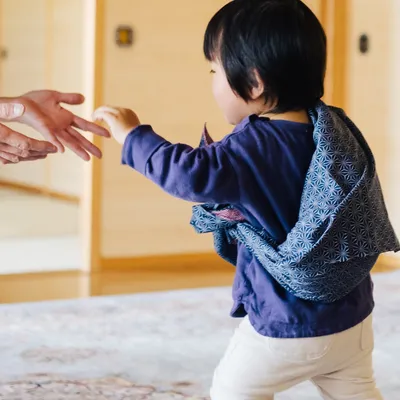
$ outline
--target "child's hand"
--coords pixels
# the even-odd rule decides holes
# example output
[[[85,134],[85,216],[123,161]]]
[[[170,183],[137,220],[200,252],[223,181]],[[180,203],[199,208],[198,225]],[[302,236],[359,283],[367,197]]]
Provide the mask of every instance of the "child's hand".
[[[93,120],[103,121],[107,124],[113,137],[121,144],[125,143],[126,138],[130,132],[141,124],[138,117],[132,110],[121,108],[116,107],[102,106],[95,111],[93,115]]]

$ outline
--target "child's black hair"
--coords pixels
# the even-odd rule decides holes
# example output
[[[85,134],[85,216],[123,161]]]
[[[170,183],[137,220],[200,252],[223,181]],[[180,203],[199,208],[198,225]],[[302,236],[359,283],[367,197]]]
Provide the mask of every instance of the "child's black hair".
[[[306,109],[313,106],[324,94],[324,82],[326,67],[326,35],[318,19],[308,7],[300,0],[233,0],[216,13],[209,23],[204,38],[204,54],[208,60],[221,62],[233,91],[245,100],[249,102],[251,90],[256,84],[254,72],[258,73],[265,86],[265,102],[272,102],[275,106],[272,112],[279,113],[294,110]]]

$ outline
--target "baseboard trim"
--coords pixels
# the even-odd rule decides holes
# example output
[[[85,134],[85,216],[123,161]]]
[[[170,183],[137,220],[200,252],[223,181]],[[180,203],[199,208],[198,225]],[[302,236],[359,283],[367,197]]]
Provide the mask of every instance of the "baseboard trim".
[[[220,272],[234,273],[234,267],[222,259],[215,253],[195,253],[191,254],[183,254],[136,257],[128,258],[102,258],[100,268],[95,274],[86,273],[80,270],[72,271],[58,271],[38,272],[2,275],[2,279],[5,276],[36,276],[40,275],[45,276],[49,275],[53,276],[68,274],[98,275],[99,273],[126,272],[149,272],[154,273],[181,272],[186,274],[195,273],[207,273]],[[372,272],[377,273],[394,271],[400,269],[400,259],[394,255],[388,255],[386,254],[379,257],[378,261]]]
[[[4,180],[0,180],[0,187],[10,189],[27,193],[39,195],[61,200],[64,201],[70,202],[75,204],[79,204],[80,200],[78,196],[70,195],[38,186],[21,183]]]
[[[103,272],[127,271],[162,272],[170,271],[173,272],[181,272],[188,273],[193,272],[197,273],[202,272],[208,273],[213,272],[233,272],[234,267],[222,259],[216,253],[194,253],[192,254],[180,254],[143,257],[125,258],[104,258],[101,260],[100,271]]]
[[[137,257],[127,258],[102,258],[100,262],[100,268],[99,272],[124,272],[122,271],[164,272],[168,271],[175,272],[181,272],[188,273],[193,272],[197,273],[202,272],[231,272],[234,267],[222,259],[216,253],[195,253],[191,254],[181,254]],[[392,254],[385,254],[380,256],[372,272],[375,273],[388,272],[400,269],[400,259]]]

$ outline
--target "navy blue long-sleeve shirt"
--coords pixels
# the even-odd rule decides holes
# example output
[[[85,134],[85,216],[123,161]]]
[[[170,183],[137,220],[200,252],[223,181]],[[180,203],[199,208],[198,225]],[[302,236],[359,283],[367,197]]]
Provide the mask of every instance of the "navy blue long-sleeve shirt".
[[[151,180],[173,196],[193,202],[231,204],[240,211],[253,226],[265,229],[277,243],[282,243],[297,221],[305,178],[315,149],[312,125],[285,121],[273,121],[253,115],[242,121],[233,132],[222,140],[206,147],[195,148],[182,144],[173,144],[156,134],[150,126],[143,124],[130,133],[124,145],[122,161]],[[369,276],[352,292],[338,302],[325,304],[301,300],[282,288],[243,245],[239,243],[236,273],[233,289],[234,304],[231,315],[235,317],[244,317],[247,313],[252,324],[259,333],[265,336],[285,338],[312,337],[337,333],[357,325],[371,313],[374,307],[372,282]]]

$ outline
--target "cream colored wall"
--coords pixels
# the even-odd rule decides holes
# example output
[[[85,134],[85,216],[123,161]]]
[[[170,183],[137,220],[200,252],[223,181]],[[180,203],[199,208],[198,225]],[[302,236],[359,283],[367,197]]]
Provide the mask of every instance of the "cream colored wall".
[[[314,13],[316,15],[319,17],[321,14],[322,5],[321,4],[321,0],[303,0],[303,1]]]
[[[227,1],[221,0],[171,0],[167,2],[156,0],[107,0],[105,14],[104,91],[104,102],[136,109],[143,122],[152,124],[155,130],[170,140],[186,142],[192,145],[198,144],[204,122],[208,121],[212,133],[217,138],[229,132],[229,127],[223,121],[211,95],[209,69],[202,53],[202,39],[207,22],[216,10]],[[101,254],[106,258],[208,251],[212,248],[211,237],[198,237],[189,225],[192,205],[170,197],[138,174],[120,165],[120,146],[111,141],[105,141],[104,146],[105,157],[102,167],[102,212],[101,217],[102,235]],[[114,29],[120,24],[133,25],[135,41],[133,48],[118,48],[114,42]]]
[[[0,5],[0,33],[1,47],[8,52],[8,57],[0,60],[0,90],[1,96],[14,96],[32,90],[43,88],[48,84],[45,73],[44,62],[46,58],[46,0],[1,0]],[[38,185],[42,185],[46,175],[46,161],[38,161],[29,165],[21,164],[10,167],[0,167],[0,178],[16,182]],[[39,137],[34,131],[26,127],[10,124],[11,127],[34,137]]]
[[[83,45],[83,0],[51,0],[50,16],[52,23],[51,29],[52,33],[50,66],[46,67],[51,75],[51,87],[60,91],[71,92],[84,92],[83,71],[83,61],[85,57]],[[48,173],[48,186],[59,192],[80,196],[82,191],[83,179],[82,177],[83,163],[73,152],[67,151],[62,157],[52,157],[48,159],[47,169]],[[73,107],[74,112],[83,115],[83,106]]]
[[[388,106],[390,113],[388,120],[388,130],[389,134],[386,157],[390,160],[387,164],[386,173],[386,196],[391,218],[398,234],[400,237],[400,210],[399,206],[400,190],[399,180],[400,174],[400,132],[399,117],[400,95],[400,1],[392,0],[392,4],[390,22],[392,37],[390,43],[391,64],[389,72],[390,80],[390,87],[389,102]]]
[[[348,111],[350,115],[363,132],[367,139],[375,155],[382,182],[385,188],[388,189],[387,179],[388,161],[387,155],[390,133],[389,120],[391,112],[390,107],[390,95],[392,87],[392,80],[391,67],[393,60],[393,55],[391,47],[393,39],[393,34],[391,21],[393,3],[398,0],[382,0],[378,2],[374,0],[350,0],[350,4],[349,33],[350,38],[348,50]],[[358,50],[358,38],[365,33],[370,37],[371,48],[367,54],[361,54]]]
[[[400,30],[399,26],[400,16],[400,0],[351,0],[350,21],[350,40],[348,50],[349,63],[348,68],[349,83],[348,112],[351,117],[362,130],[374,153],[390,217],[400,236],[400,213],[398,205],[399,194],[400,158],[400,143],[398,117],[399,113],[398,109],[400,102]],[[364,55],[358,52],[358,37],[364,33],[370,35],[371,45],[370,52]]]
[[[8,57],[2,60],[0,66],[1,83],[0,88],[1,96],[12,96],[36,89],[56,89],[62,91],[83,91],[83,8],[83,0],[1,0],[0,5],[1,31],[0,39],[2,47],[8,51]],[[58,192],[79,196],[82,190],[82,162],[75,156],[67,150],[66,155],[50,157],[46,160],[33,163],[4,167],[0,169],[0,179],[4,179],[9,181],[43,187]],[[38,138],[41,137],[27,127],[11,125],[20,131]],[[82,108],[75,108],[76,113],[82,113]]]

